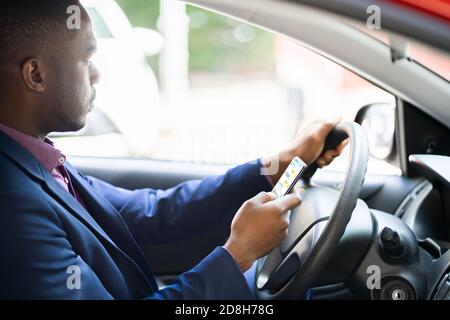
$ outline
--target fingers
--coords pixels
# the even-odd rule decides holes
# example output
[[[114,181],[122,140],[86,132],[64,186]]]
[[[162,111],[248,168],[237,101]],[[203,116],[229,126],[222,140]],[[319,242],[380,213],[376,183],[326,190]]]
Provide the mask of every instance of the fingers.
[[[337,146],[336,150],[338,153],[340,155],[344,149],[349,143],[350,142],[349,138],[348,138],[344,140]]]
[[[316,162],[318,167],[321,168],[322,168],[328,165],[334,160],[335,156],[333,155],[329,152],[327,152],[327,153],[320,157]]]
[[[301,204],[301,199],[300,195],[295,192],[279,198],[271,202],[269,205],[276,206],[280,211],[285,212]]]
[[[274,193],[270,192],[261,192],[249,200],[249,202],[256,204],[263,204],[272,201],[276,199],[276,195]]]
[[[321,128],[322,134],[326,135],[325,136],[339,123],[343,120],[342,116],[334,116],[324,121],[322,126]]]
[[[328,150],[321,156],[319,158],[316,162],[318,166],[320,168],[329,164],[333,161],[335,157],[339,156],[341,154],[336,150]]]
[[[326,122],[332,125],[333,127],[340,123],[343,119],[343,117],[339,115],[335,116],[334,116],[326,120]]]
[[[350,140],[347,138],[339,144],[337,148],[333,150],[329,150],[327,151],[321,156],[319,158],[316,162],[319,168],[323,168],[325,166],[329,165],[337,156],[341,155],[344,149],[349,143]]]

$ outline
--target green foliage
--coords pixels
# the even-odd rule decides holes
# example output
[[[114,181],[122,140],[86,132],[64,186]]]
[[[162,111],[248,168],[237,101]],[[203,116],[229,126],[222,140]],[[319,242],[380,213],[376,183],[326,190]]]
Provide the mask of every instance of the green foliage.
[[[159,0],[116,0],[116,1],[124,11],[128,17],[134,27],[145,27],[149,28],[156,29],[159,12]]]
[[[187,11],[191,19],[191,26],[189,37],[190,71],[235,73],[257,72],[273,68],[274,38],[272,34],[254,27],[242,26],[241,22],[191,6],[187,6]],[[156,29],[159,12],[159,0],[116,0],[125,12],[134,26],[145,27]],[[239,30],[243,31],[244,41],[238,41]],[[154,58],[151,64],[154,68]]]
[[[200,27],[190,29],[189,49],[190,53],[190,66],[192,70],[199,70],[213,72],[252,72],[259,71],[272,67],[274,45],[273,36],[271,33],[257,28],[242,24],[241,22],[213,13],[197,8],[189,6],[187,11],[191,18],[191,22],[197,15],[197,20],[203,20],[204,24]],[[250,42],[241,42],[236,39],[235,35],[241,29],[248,35]]]

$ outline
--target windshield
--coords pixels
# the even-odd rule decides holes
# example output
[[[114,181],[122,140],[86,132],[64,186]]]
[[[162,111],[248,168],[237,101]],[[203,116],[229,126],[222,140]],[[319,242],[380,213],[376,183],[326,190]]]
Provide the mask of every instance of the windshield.
[[[450,81],[450,57],[433,49],[417,43],[411,43],[409,46],[409,55],[412,59],[434,72],[442,77],[448,81]]]
[[[431,47],[412,41],[405,39],[408,43],[407,51],[407,55],[416,62],[420,64],[446,80],[450,82],[450,55],[446,54]],[[389,33],[383,30],[371,30],[366,27],[367,26],[360,23],[349,22],[349,24],[361,31],[380,41],[390,47],[391,45],[389,37]]]

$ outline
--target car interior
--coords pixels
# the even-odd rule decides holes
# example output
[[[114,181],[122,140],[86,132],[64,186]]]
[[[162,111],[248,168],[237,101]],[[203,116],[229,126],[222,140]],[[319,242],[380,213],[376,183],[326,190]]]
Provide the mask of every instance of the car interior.
[[[366,1],[334,1],[332,6],[328,1],[274,0],[229,1],[225,0],[189,0],[188,3],[229,16],[287,37],[341,65],[395,96],[396,100],[394,144],[387,160],[401,168],[402,175],[381,175],[366,173],[369,150],[363,127],[369,113],[363,107],[354,122],[346,122],[335,129],[350,138],[350,155],[346,172],[319,170],[309,179],[299,181],[296,187],[303,195],[303,204],[292,211],[288,236],[279,247],[258,262],[255,280],[257,297],[261,299],[302,299],[311,287],[311,299],[370,299],[379,300],[450,299],[450,82],[411,59],[404,47],[408,41],[419,41],[446,55],[450,54],[450,25],[438,19],[428,19],[415,12],[407,12],[385,2],[382,5],[387,44],[355,27],[355,23],[362,23],[368,16],[358,16],[358,7],[366,6]],[[129,189],[145,188],[166,189],[184,181],[224,173],[230,166],[136,159],[84,157],[71,156],[69,161],[84,174],[94,176],[117,186]],[[230,228],[225,226],[215,230],[208,230],[186,241],[145,247],[145,252],[151,259],[153,268],[161,286],[168,284],[180,274],[192,267],[217,246],[224,244]]]

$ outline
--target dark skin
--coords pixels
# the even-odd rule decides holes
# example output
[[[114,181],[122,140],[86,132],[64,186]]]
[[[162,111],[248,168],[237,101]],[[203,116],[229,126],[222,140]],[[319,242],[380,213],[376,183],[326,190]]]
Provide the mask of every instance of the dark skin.
[[[82,15],[82,28],[68,39],[62,39],[53,43],[48,43],[44,46],[38,41],[34,44],[17,48],[10,58],[0,69],[0,122],[36,137],[43,139],[51,132],[79,131],[85,124],[87,114],[92,110],[95,97],[95,90],[93,86],[99,81],[99,72],[90,60],[96,49],[96,42],[89,16],[83,10]]]
[[[8,60],[0,65],[0,122],[37,138],[44,139],[52,132],[78,131],[85,125],[87,113],[92,110],[95,97],[94,85],[99,81],[99,72],[90,60],[96,49],[96,43],[90,19],[86,11],[82,8],[82,28],[68,40],[63,40],[43,45],[42,40],[17,48]],[[301,201],[298,195],[292,194],[276,199],[273,193],[263,192],[245,202],[237,212],[232,222],[230,237],[224,246],[234,258],[242,271],[248,270],[255,260],[267,254],[281,243],[286,235],[289,224],[288,211],[299,205]],[[341,153],[346,143],[342,143],[336,150],[330,150],[322,154],[325,139],[328,133],[340,119],[312,123],[288,146],[278,154],[263,159],[266,164],[277,169],[268,174],[275,184],[294,156],[298,156],[309,164],[316,160],[321,168],[328,164]]]

